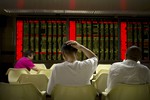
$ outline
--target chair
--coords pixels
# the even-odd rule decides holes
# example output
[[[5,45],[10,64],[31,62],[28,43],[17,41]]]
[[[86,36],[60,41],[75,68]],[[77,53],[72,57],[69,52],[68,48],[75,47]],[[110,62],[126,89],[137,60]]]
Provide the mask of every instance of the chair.
[[[4,83],[0,83],[0,100],[46,100],[46,92],[41,92],[32,84],[14,84]]]
[[[105,69],[101,69],[100,71],[95,74],[93,74],[93,80],[97,79],[102,73],[107,73],[108,75],[109,71],[110,70]]]
[[[146,85],[131,85],[125,84],[121,84],[117,86],[112,89],[109,93],[103,92],[102,92],[105,97],[105,100],[150,100],[150,95],[148,87],[148,85],[144,84]]]
[[[31,83],[35,85],[40,91],[46,91],[48,82],[48,78],[43,74],[23,74],[19,77],[18,82],[19,83]]]
[[[45,65],[46,64],[42,64],[34,63],[35,66],[40,69],[47,69]]]
[[[149,96],[150,94],[150,84],[148,84],[149,92]]]
[[[108,70],[108,72],[111,66],[111,64],[99,64],[97,68],[96,69],[96,73],[100,72],[98,71],[105,69],[103,70]]]
[[[52,100],[95,100],[96,98],[96,94],[97,96],[96,91],[96,90],[92,85],[78,86],[68,86],[56,85],[53,90],[51,96],[52,96]]]
[[[37,74],[42,74],[46,75],[49,80],[52,70],[50,69],[41,69],[43,70],[39,70]]]
[[[45,65],[46,64],[35,63],[34,65],[39,69],[47,69]],[[37,74],[37,71],[34,71],[32,68],[30,71],[30,74]]]
[[[20,75],[23,74],[30,74],[28,70],[25,68],[18,68],[20,69],[14,68],[9,68],[6,73],[7,76],[8,74],[8,79],[9,83],[17,83],[17,81]]]
[[[100,93],[104,92],[107,86],[107,82],[108,72],[106,71],[107,72],[103,72],[105,71],[101,72],[96,76],[94,80],[92,80],[92,83],[97,90],[99,94]]]
[[[48,69],[52,69],[51,70],[54,68],[55,64],[54,64]]]

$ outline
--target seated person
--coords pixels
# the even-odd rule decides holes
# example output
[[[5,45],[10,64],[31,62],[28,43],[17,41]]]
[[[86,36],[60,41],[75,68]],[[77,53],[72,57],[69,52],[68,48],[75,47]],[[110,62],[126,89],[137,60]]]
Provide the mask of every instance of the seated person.
[[[32,61],[34,56],[34,52],[30,50],[26,50],[28,51],[24,52],[24,56],[17,61],[14,67],[15,68],[26,68],[30,71],[32,69],[36,71],[40,70],[38,69],[37,69]]]
[[[124,62],[119,62],[113,63],[110,69],[110,71],[108,75],[107,86],[106,90],[104,91],[108,92],[114,87],[120,83],[129,84],[143,84],[150,83],[150,71],[147,66],[143,65],[138,62],[141,58],[142,54],[141,56],[141,49],[139,47],[135,46],[132,46],[128,48],[126,54],[126,60],[122,61]]]
[[[49,80],[47,88],[47,94],[50,95],[53,89],[56,84],[65,85],[85,85],[90,84],[90,79],[92,75],[95,71],[98,63],[98,59],[94,53],[90,50],[82,45],[75,41],[68,41],[62,45],[62,49],[61,49],[63,57],[65,61],[61,63],[55,64],[52,70],[52,73]],[[77,50],[79,50],[83,52],[88,59],[82,61],[78,61],[77,58]]]

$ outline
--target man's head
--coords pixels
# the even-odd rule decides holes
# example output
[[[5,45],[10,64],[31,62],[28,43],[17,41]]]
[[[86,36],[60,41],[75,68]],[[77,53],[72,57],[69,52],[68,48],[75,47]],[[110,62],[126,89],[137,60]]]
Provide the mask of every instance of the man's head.
[[[72,47],[71,45],[67,45],[65,42],[62,46],[61,51],[64,57],[65,60],[66,58],[67,57],[71,57],[75,55],[76,55],[77,51],[77,49]]]
[[[30,50],[28,50],[24,52],[24,56],[27,57],[32,60],[34,55],[34,51]]]
[[[141,58],[142,54],[141,53],[141,49],[139,47],[135,46],[132,46],[128,48],[126,54],[126,59],[130,59],[135,61],[139,61]]]

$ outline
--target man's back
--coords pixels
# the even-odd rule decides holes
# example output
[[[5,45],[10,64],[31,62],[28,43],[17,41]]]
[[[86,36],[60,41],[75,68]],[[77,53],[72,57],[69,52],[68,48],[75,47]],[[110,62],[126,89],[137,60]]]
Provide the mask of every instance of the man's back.
[[[81,85],[90,84],[90,81],[89,81],[97,66],[97,62],[98,61],[92,62],[98,58],[94,57],[89,59],[88,58],[88,63],[87,60],[80,62],[82,61],[76,61],[72,63],[70,63],[66,61],[62,63],[58,64],[56,64],[53,72],[55,73],[52,73],[56,75],[55,77],[56,81],[55,79],[56,84],[72,85]],[[93,63],[95,64],[92,64]]]
[[[110,67],[110,72],[108,78],[107,86],[107,90],[109,90],[113,87],[120,83],[131,84],[141,84],[150,83],[150,71],[147,67],[132,60],[125,60],[125,61],[112,64],[111,69]]]
[[[85,85],[90,84],[90,79],[92,75],[96,69],[98,61],[97,57],[93,57],[86,60],[82,61],[75,61],[72,63],[70,63],[66,61],[62,63],[56,64],[55,65],[53,69],[52,68],[52,72],[48,85],[47,93],[49,93],[49,95],[56,84],[67,85]]]

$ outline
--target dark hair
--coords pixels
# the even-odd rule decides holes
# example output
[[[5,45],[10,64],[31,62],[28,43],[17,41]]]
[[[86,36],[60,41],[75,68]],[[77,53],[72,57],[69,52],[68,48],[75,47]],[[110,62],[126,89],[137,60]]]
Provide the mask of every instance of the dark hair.
[[[62,46],[61,51],[67,54],[77,53],[77,49],[71,46],[72,45],[67,45],[65,42]]]
[[[141,53],[141,49],[139,47],[135,46],[132,46],[128,48],[126,54],[126,58],[129,59],[136,61],[139,61],[141,58],[142,54]]]
[[[24,52],[24,56],[27,57],[32,55],[33,53],[34,55],[34,51],[30,50],[28,50]]]

